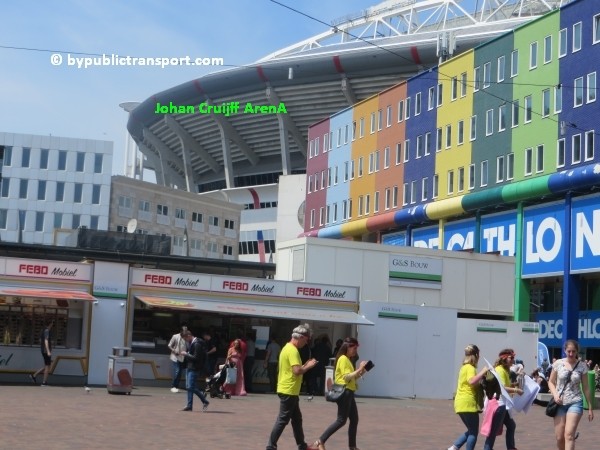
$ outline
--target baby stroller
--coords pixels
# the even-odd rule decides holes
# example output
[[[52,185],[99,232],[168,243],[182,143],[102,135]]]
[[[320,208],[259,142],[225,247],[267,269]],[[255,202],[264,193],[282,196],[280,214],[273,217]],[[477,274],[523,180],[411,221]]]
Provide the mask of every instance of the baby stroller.
[[[229,394],[224,392],[223,387],[225,383],[227,376],[227,368],[235,368],[235,363],[229,362],[220,366],[217,372],[207,379],[206,391],[210,396],[212,398],[224,398],[228,399],[232,396]]]

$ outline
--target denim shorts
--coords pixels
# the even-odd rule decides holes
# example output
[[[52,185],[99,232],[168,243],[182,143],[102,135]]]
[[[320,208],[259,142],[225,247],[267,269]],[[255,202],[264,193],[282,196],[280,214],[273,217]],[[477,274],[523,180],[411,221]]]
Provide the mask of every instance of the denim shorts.
[[[560,405],[557,411],[556,416],[563,416],[569,413],[581,415],[583,414],[583,402],[581,399],[580,401],[566,405]]]

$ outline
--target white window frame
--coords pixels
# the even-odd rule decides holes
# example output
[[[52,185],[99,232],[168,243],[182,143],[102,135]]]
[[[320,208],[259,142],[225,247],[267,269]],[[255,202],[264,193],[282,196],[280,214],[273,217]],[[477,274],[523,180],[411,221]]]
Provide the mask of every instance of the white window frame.
[[[568,51],[568,31],[565,27],[559,31],[559,52],[558,57],[561,58],[567,55]]]
[[[500,183],[504,181],[504,158],[505,158],[502,154],[501,156],[497,156],[496,173],[496,183]]]
[[[584,101],[584,96],[583,77],[579,77],[574,80],[573,96],[574,108],[576,108],[582,106]],[[578,98],[579,96],[580,100],[578,102]]]
[[[536,147],[536,173],[543,173],[544,169],[544,146],[545,145],[541,144]]]
[[[486,111],[486,136],[489,136],[493,134],[494,130],[493,126],[494,122],[494,113],[493,115],[494,109],[490,109]]]
[[[506,65],[505,56],[503,55],[499,57],[497,62],[498,66],[497,77],[497,81],[500,82],[504,81],[505,77]]]
[[[564,138],[562,138],[557,140],[557,154],[556,167],[559,168],[565,167],[566,161],[566,143]]]
[[[597,96],[596,92],[597,86],[597,80],[596,71],[587,74],[586,93],[587,91],[586,99],[586,103],[591,103],[596,101]]]
[[[514,153],[510,152],[512,153],[507,154],[506,159],[506,179],[507,181],[515,179],[514,178]]]
[[[477,117],[478,116],[474,115],[470,117],[470,141],[475,141],[477,137]]]
[[[585,131],[584,148],[584,161],[590,161],[594,159],[595,151],[595,133],[592,129],[591,131]]]
[[[518,127],[519,123],[520,109],[520,103],[518,99],[513,101],[511,104],[512,105],[511,112],[511,127],[514,128]]]
[[[468,189],[472,191],[475,187],[476,183],[476,169],[475,164],[470,164],[469,167],[469,180]]]
[[[432,199],[434,199],[438,197],[439,195],[439,176],[438,174],[434,174],[432,181]]]
[[[428,110],[430,110],[434,109],[435,105],[435,87],[431,86],[433,87],[429,87],[428,92]]]
[[[419,92],[415,94],[415,114],[413,115],[417,116],[421,114],[422,103],[421,100],[421,92]]]
[[[532,120],[532,97],[533,96],[529,95],[524,97],[524,106],[525,112],[524,123],[530,123]]]
[[[451,124],[447,124],[445,128],[445,134],[446,138],[445,147],[446,149],[450,149],[452,145],[452,126]]]
[[[543,118],[549,117],[551,108],[550,103],[550,89],[548,88],[549,89],[544,89],[542,92],[542,109],[541,113]]]
[[[573,24],[572,47],[572,53],[574,53],[580,51],[582,47],[582,22],[578,22],[574,24]]]
[[[549,64],[552,60],[552,37],[553,36],[549,35],[544,38],[544,64]]]
[[[524,176],[528,176],[532,175],[533,169],[533,148],[529,147],[531,148],[526,148],[524,154]]]
[[[506,125],[507,119],[506,121],[507,111],[507,105],[502,103],[499,107],[498,116],[498,132],[502,132],[506,129]]]
[[[582,150],[582,138],[581,134],[574,134],[572,137],[572,164],[577,164],[581,162]],[[578,155],[576,158],[576,151],[578,151]]]
[[[484,187],[488,185],[488,176],[489,178],[488,169],[488,162],[489,161],[485,160],[481,162],[480,185],[482,187]]]
[[[561,112],[562,110],[562,87],[563,86],[559,85],[558,86],[554,86],[554,113],[556,114]]]
[[[531,70],[537,68],[538,62],[537,63],[538,57],[538,43],[539,42],[535,41],[531,43],[530,44],[530,48],[529,69]]]
[[[483,89],[484,89],[488,88],[491,84],[491,77],[492,79],[491,70],[491,62],[486,62],[483,67]]]
[[[454,193],[454,171],[452,170],[448,170],[447,175],[447,194],[449,195],[453,195]]]
[[[464,142],[464,120],[459,120],[457,124],[457,145],[462,145]]]
[[[511,78],[518,76],[518,69],[519,51],[514,49],[511,53]]]

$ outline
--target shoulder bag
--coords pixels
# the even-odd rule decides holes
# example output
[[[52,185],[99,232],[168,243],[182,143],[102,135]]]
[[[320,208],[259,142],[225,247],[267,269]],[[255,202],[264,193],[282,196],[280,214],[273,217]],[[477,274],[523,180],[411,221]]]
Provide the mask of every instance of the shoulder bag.
[[[558,410],[559,405],[555,401],[553,396],[548,403],[546,407],[546,415],[550,417],[555,417]],[[563,393],[571,378],[573,372],[577,367],[580,361],[578,361],[574,368],[569,373],[566,381],[564,385],[559,394],[559,398],[562,397]]]
[[[328,391],[327,390],[326,399],[327,401],[337,403],[340,399],[344,393],[346,389],[346,385],[336,384],[332,384],[332,385]]]

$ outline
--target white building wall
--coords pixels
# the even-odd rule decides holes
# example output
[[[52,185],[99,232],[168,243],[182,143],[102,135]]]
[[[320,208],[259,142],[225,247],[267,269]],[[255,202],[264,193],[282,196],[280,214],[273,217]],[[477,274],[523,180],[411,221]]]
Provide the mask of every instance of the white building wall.
[[[79,219],[79,226],[91,227],[92,215],[98,220],[97,230],[107,230],[108,220],[113,142],[84,139],[7,133],[2,132],[0,136],[0,146],[10,147],[11,159],[10,163],[4,159],[1,172],[3,180],[8,180],[9,188],[5,196],[0,196],[0,233],[2,241],[17,242],[20,238],[23,243],[54,244],[55,217],[62,214],[62,220],[58,228],[72,228],[74,217]],[[82,198],[80,203],[74,203],[75,183],[82,183]],[[58,170],[59,151],[66,151],[66,170]],[[83,171],[76,172],[77,153],[85,153]],[[92,204],[93,185],[100,185],[100,198],[98,204]],[[64,201],[56,201],[57,183],[64,183]],[[100,173],[94,173],[95,154],[102,154],[102,165]],[[47,168],[40,168],[42,149],[49,149]],[[30,148],[30,158],[28,168],[22,165],[23,148]],[[20,180],[28,180],[28,185],[26,198],[20,198]],[[46,183],[45,199],[38,200],[38,188],[41,181]],[[42,230],[36,230],[36,213],[44,213]],[[19,210],[24,217],[23,232],[19,233]]]

